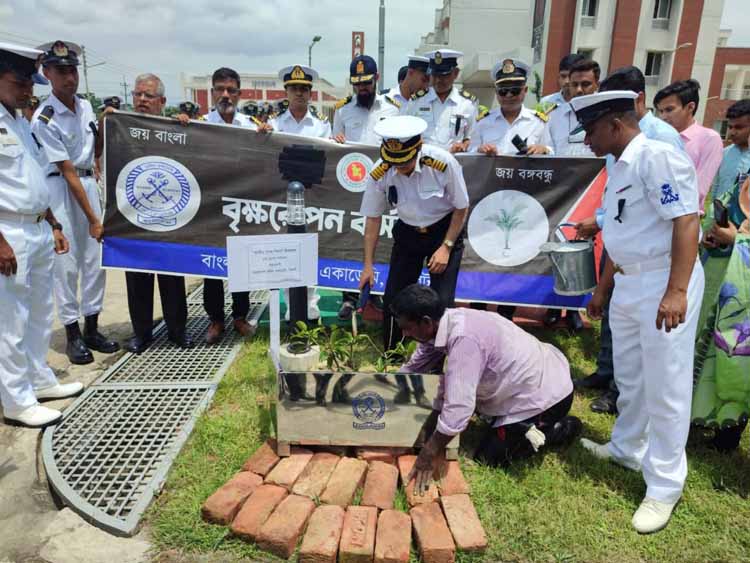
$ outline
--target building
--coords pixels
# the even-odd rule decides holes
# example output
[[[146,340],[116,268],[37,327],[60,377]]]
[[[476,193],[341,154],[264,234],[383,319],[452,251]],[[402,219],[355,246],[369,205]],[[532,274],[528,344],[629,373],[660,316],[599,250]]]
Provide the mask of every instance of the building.
[[[581,53],[599,61],[604,77],[609,70],[632,64],[643,70],[647,81],[646,98],[650,104],[656,92],[673,81],[693,77],[701,83],[704,103],[700,105],[697,118],[709,126],[721,127],[721,119],[731,99],[742,97],[750,81],[750,49],[726,48],[727,33],[720,29],[724,0],[445,0],[442,8],[436,10],[434,30],[423,37],[416,53],[442,48],[452,48],[464,52],[461,79],[465,87],[476,93],[482,103],[491,105],[495,98],[489,74],[495,60],[506,57],[518,57],[530,63],[535,76],[529,81],[530,91],[537,88],[541,95],[556,91],[559,59],[571,52]],[[533,95],[527,97],[527,103],[532,106],[536,100]]]

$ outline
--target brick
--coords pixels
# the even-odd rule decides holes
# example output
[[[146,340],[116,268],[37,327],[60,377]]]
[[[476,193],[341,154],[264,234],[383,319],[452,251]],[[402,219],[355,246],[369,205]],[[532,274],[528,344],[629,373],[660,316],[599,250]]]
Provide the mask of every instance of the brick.
[[[315,453],[300,476],[295,483],[292,490],[294,494],[315,498],[320,497],[326,486],[334,470],[340,459],[339,456],[329,453]]]
[[[351,504],[357,490],[363,483],[368,466],[367,462],[353,458],[345,458],[340,459],[320,499],[324,504],[334,504],[345,507]]]
[[[229,480],[206,500],[201,509],[202,517],[205,521],[222,525],[228,525],[234,518],[248,497],[261,485],[263,480],[260,476],[250,472],[240,472]]]
[[[339,563],[372,563],[374,553],[378,511],[376,507],[354,506],[349,506],[346,512],[339,550]]]
[[[265,443],[258,448],[255,452],[244,464],[242,468],[245,471],[250,471],[265,477],[280,460],[276,452],[276,440],[272,439],[268,439]]]
[[[458,549],[463,551],[482,552],[487,548],[487,538],[474,506],[468,494],[459,494],[450,496],[444,496],[440,499],[448,525]]]
[[[380,509],[390,509],[394,507],[394,501],[397,490],[399,473],[397,468],[393,465],[379,461],[372,461],[369,465],[363,493],[362,499],[360,504],[364,506],[374,506]]]
[[[288,494],[287,490],[282,487],[274,485],[264,484],[257,488],[253,494],[246,501],[232,523],[231,528],[232,533],[246,540],[255,541],[259,533],[262,526],[277,506]]]
[[[357,457],[368,462],[377,461],[381,461],[387,463],[395,464],[397,458],[401,455],[405,455],[413,453],[413,448],[383,447],[369,447],[367,448],[357,448],[356,453]]]
[[[459,465],[458,461],[448,461],[440,465],[438,486],[441,496],[447,496],[463,494],[470,494],[470,488],[468,484],[465,480]]]
[[[299,556],[299,563],[336,563],[337,555],[345,517],[345,509],[336,505],[322,505],[317,507],[310,518],[301,546]]]
[[[301,448],[292,448],[290,456],[282,459],[265,477],[265,482],[269,484],[273,484],[285,487],[287,490],[291,490],[296,481],[302,473],[314,454],[309,450]]]
[[[380,514],[378,519],[374,557],[374,563],[404,563],[409,562],[411,541],[411,519],[409,515],[396,510],[383,510]]]
[[[306,497],[295,495],[289,495],[279,504],[271,515],[262,526],[256,541],[260,549],[284,559],[290,558],[294,551],[299,539],[302,535],[308,520],[315,509],[314,501]]]
[[[454,563],[456,550],[453,538],[439,504],[434,502],[427,504],[421,504],[410,509],[415,537],[420,551],[421,560],[425,563]]]
[[[405,455],[399,457],[397,461],[401,479],[408,502],[410,506],[426,503],[430,503],[436,501],[438,497],[438,490],[436,485],[433,481],[426,492],[422,495],[414,495],[415,480],[411,479],[407,484],[407,478],[413,467],[417,457],[413,455]]]

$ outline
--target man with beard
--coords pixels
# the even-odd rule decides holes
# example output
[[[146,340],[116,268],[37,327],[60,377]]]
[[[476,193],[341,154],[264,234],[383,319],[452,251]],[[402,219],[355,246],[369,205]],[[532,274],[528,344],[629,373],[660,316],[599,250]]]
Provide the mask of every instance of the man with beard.
[[[99,133],[94,112],[89,101],[76,96],[79,83],[78,70],[80,47],[70,42],[56,41],[38,47],[45,52],[42,61],[45,74],[51,83],[52,93],[38,109],[33,119],[32,130],[47,156],[46,182],[50,192],[52,209],[61,222],[66,224],[70,248],[68,253],[55,258],[55,293],[58,316],[65,328],[67,340],[66,355],[72,364],[87,364],[95,361],[90,350],[109,354],[119,350],[120,345],[98,332],[98,318],[103,306],[106,275],[100,265],[101,241],[103,230],[101,221],[102,213],[98,186],[94,174],[94,164]],[[81,335],[78,319],[82,314],[85,320],[84,331]]]
[[[388,95],[404,107],[415,93],[421,90],[426,90],[429,86],[429,77],[428,75],[429,59],[425,57],[413,55],[408,57],[408,64],[399,70],[398,85],[383,93]]]
[[[429,72],[433,86],[428,90],[418,90],[402,113],[419,117],[426,121],[428,125],[423,137],[426,143],[446,149],[453,153],[464,152],[468,149],[472,132],[478,112],[476,96],[464,90],[460,91],[453,86],[459,74],[458,59],[464,54],[458,51],[444,49],[425,54],[429,59]]]

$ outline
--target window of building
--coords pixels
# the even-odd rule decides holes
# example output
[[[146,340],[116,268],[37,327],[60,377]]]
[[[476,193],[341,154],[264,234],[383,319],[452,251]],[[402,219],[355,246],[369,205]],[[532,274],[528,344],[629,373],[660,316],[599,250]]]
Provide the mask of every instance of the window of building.
[[[594,56],[594,49],[582,48],[577,49],[577,54],[581,55],[588,60],[593,60]]]
[[[582,16],[596,17],[597,13],[597,7],[598,3],[597,0],[583,0],[582,5]]]
[[[662,65],[663,53],[659,52],[648,52],[646,62],[644,75],[647,77],[658,77],[660,74]]]
[[[668,29],[672,5],[672,0],[654,0],[654,8],[652,26],[659,29]]]

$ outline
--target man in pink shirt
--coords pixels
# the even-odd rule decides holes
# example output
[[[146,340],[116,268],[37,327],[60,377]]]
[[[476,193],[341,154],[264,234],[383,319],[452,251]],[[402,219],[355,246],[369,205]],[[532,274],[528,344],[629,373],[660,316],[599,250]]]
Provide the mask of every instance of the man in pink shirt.
[[[417,441],[424,442],[414,468],[417,492],[424,492],[429,485],[435,460],[452,438],[464,430],[475,412],[491,423],[475,457],[490,465],[506,465],[511,461],[530,456],[541,448],[570,443],[583,427],[578,419],[568,415],[573,400],[573,388],[568,361],[560,351],[550,344],[541,342],[505,318],[494,313],[466,308],[445,309],[437,293],[429,287],[413,284],[401,291],[394,299],[391,309],[404,335],[418,341],[419,345],[411,358],[400,370],[405,373],[424,373],[445,367],[433,405],[433,411],[424,424]]]
[[[720,135],[712,129],[702,126],[696,122],[695,117],[699,102],[699,93],[700,85],[695,79],[676,81],[659,91],[654,98],[654,104],[657,109],[659,117],[674,127],[680,134],[685,149],[695,166],[697,174],[699,195],[699,210],[703,215],[704,201],[721,163],[723,154],[723,145]]]

